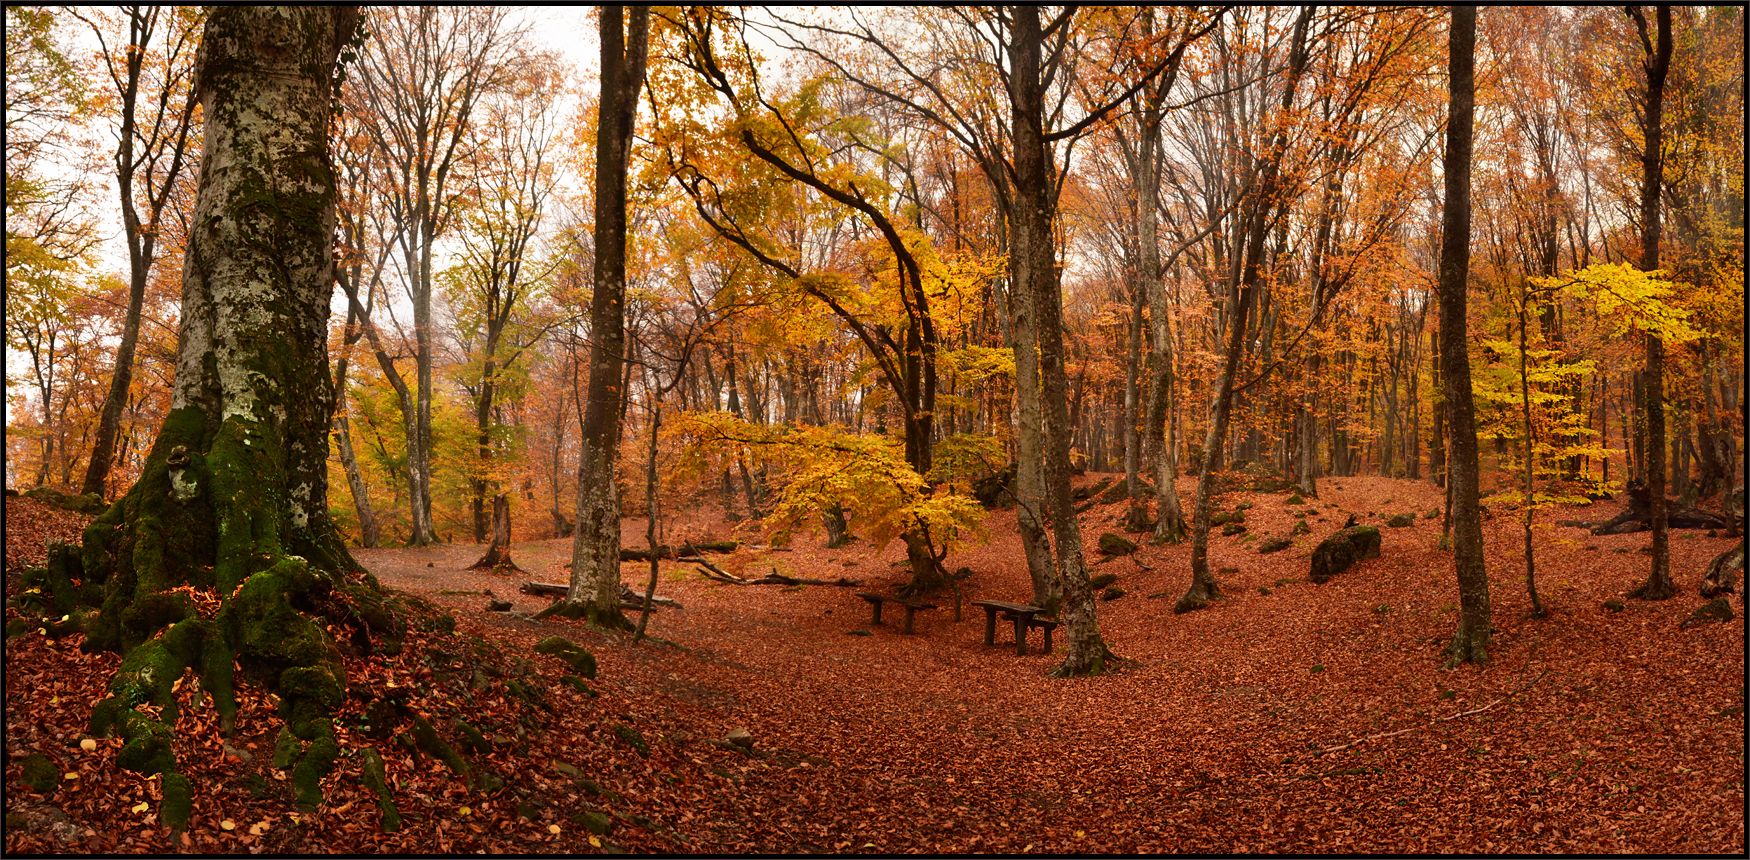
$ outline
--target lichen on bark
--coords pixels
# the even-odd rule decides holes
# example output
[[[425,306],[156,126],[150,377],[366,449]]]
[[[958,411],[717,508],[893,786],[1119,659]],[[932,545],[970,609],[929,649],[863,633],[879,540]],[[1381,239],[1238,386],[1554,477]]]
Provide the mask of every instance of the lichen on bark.
[[[336,58],[358,23],[357,7],[221,7],[208,17],[196,84],[206,120],[203,160],[185,264],[178,365],[171,407],[136,485],[87,527],[79,551],[56,550],[50,567],[34,574],[43,608],[95,608],[78,616],[86,650],[118,650],[124,659],[90,721],[93,734],[123,737],[122,767],[163,777],[162,821],[179,830],[187,824],[191,800],[171,747],[178,714],[176,684],[190,669],[210,695],[224,731],[231,732],[237,713],[233,671],[276,692],[296,801],[308,809],[320,802],[320,782],[340,754],[331,719],[345,697],[340,650],[317,617],[352,628],[366,647],[392,646],[401,633],[393,605],[350,557],[326,511],[327,429],[333,402],[325,351],[335,196],[327,146]],[[210,589],[218,599],[218,611],[199,612],[193,594]]]

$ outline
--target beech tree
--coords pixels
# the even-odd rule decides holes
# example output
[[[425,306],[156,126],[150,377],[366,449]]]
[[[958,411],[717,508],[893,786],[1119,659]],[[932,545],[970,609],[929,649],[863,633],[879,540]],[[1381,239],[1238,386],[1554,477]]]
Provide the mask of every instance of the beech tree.
[[[1661,203],[1663,188],[1663,161],[1662,126],[1665,83],[1669,72],[1673,48],[1671,7],[1667,4],[1657,5],[1652,34],[1643,7],[1628,6],[1628,14],[1633,17],[1644,53],[1645,95],[1641,113],[1643,135],[1641,195],[1639,216],[1641,231],[1640,268],[1648,273],[1660,269]],[[1645,481],[1650,503],[1651,544],[1652,558],[1648,579],[1629,596],[1652,600],[1666,599],[1676,593],[1669,570],[1666,423],[1665,419],[1664,344],[1659,332],[1649,331],[1645,336],[1645,370],[1646,458]]]
[[[567,595],[547,611],[583,618],[603,627],[631,630],[632,626],[620,610],[620,507],[617,488],[617,452],[624,412],[625,312],[627,220],[627,178],[636,112],[646,64],[650,10],[643,6],[626,7],[611,3],[600,10],[601,91],[597,120],[593,289],[590,312],[590,358],[578,474],[577,521],[572,550],[572,570]]]
[[[386,7],[372,15],[373,38],[368,40],[352,83],[364,105],[363,131],[381,161],[372,187],[397,224],[393,234],[413,312],[415,379],[402,405],[407,447],[407,476],[411,521],[410,546],[438,542],[431,518],[431,419],[434,394],[433,345],[437,335],[433,311],[434,243],[450,229],[459,189],[467,181],[469,128],[481,97],[505,83],[513,53],[524,34],[505,23],[506,11],[498,7],[447,8],[429,7]]]
[[[92,718],[92,731],[125,739],[117,759],[124,768],[162,776],[161,820],[179,830],[190,815],[190,786],[172,752],[177,682],[190,667],[214,701],[223,731],[231,732],[237,716],[233,667],[278,694],[282,754],[290,761],[295,800],[307,810],[321,802],[320,782],[339,754],[331,718],[345,699],[340,653],[312,612],[364,634],[398,635],[374,580],[353,562],[327,513],[327,434],[333,398],[327,364],[327,323],[332,283],[335,183],[328,143],[337,61],[356,32],[357,7],[227,7],[215,8],[206,21],[195,88],[207,122],[194,224],[184,266],[178,365],[172,404],[138,483],[85,530],[82,548],[58,546],[34,579],[49,601],[86,635],[85,649],[121,651],[121,666]],[[215,618],[198,614],[186,585],[212,589],[222,602]]]
[[[1480,509],[1478,453],[1466,325],[1471,230],[1470,179],[1474,117],[1474,62],[1476,7],[1453,6],[1449,42],[1449,104],[1444,165],[1445,187],[1439,279],[1440,307],[1440,348],[1449,433],[1449,480],[1453,551],[1461,602],[1458,626],[1447,652],[1449,663],[1487,662],[1487,647],[1492,633],[1488,582],[1484,566]]]
[[[199,146],[192,81],[201,12],[188,7],[126,6],[119,12],[127,32],[124,40],[108,29],[116,22],[75,12],[95,33],[101,49],[98,57],[116,91],[118,109],[114,165],[129,263],[127,308],[110,383],[103,404],[80,492],[105,495],[122,419],[132,383],[147,284],[160,251],[160,243],[190,151]]]

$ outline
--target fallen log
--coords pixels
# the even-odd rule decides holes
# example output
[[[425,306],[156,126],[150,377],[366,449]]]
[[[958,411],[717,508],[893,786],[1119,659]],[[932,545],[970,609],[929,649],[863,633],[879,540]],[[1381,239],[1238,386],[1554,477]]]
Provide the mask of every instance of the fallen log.
[[[555,600],[563,598],[568,592],[570,586],[560,583],[547,583],[530,581],[522,584],[518,589],[523,593],[535,596],[544,596]],[[623,586],[620,597],[622,608],[638,609],[643,607],[643,596]],[[671,606],[678,609],[683,608],[679,602],[669,598],[653,597],[651,602],[653,606]]]
[[[655,551],[659,559],[674,559],[684,556],[697,556],[704,552],[721,553],[732,552],[738,548],[738,542],[731,540],[708,540],[697,542],[684,542],[678,547],[663,545],[658,546]],[[620,561],[650,561],[653,552],[647,548],[643,549],[621,548],[620,553]]]
[[[1631,481],[1628,486],[1629,504],[1620,514],[1605,523],[1593,525],[1590,531],[1595,535],[1608,535],[1634,533],[1651,529],[1651,502],[1650,493],[1641,481]],[[1680,529],[1731,529],[1732,521],[1724,516],[1689,506],[1684,506],[1671,499],[1667,504],[1668,527]]]
[[[843,587],[855,587],[860,585],[860,581],[841,577],[832,580],[795,577],[781,574],[774,569],[769,573],[758,578],[749,579],[732,574],[701,558],[696,557],[680,559],[686,562],[694,563],[699,573],[710,579],[734,585],[819,585]]]

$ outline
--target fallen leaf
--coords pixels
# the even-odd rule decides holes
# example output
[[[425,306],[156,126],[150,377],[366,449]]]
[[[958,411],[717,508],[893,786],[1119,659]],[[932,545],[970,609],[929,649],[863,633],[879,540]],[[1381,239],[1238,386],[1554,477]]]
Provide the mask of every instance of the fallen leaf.
[[[230,831],[234,830],[236,826],[233,820],[229,819],[225,819],[220,822],[220,828],[226,831]]]

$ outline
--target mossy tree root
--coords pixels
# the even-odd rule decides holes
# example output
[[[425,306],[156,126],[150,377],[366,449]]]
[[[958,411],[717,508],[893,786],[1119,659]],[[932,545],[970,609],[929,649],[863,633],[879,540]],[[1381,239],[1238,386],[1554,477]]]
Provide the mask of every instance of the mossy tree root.
[[[177,712],[174,684],[190,669],[211,697],[225,733],[233,730],[237,713],[234,667],[279,695],[283,766],[290,767],[296,802],[308,810],[320,803],[320,782],[340,755],[331,718],[344,701],[345,678],[338,648],[315,618],[323,617],[359,631],[359,641],[399,642],[401,621],[368,574],[361,574],[338,541],[290,520],[284,490],[270,478],[283,472],[269,428],[236,416],[224,419],[206,446],[203,413],[187,408],[172,411],[137,486],[86,528],[82,553],[60,548],[38,580],[48,585],[46,603],[58,607],[80,602],[97,608],[83,618],[86,651],[111,650],[124,654],[123,662],[90,719],[93,735],[119,735],[126,741],[118,762],[128,770],[164,776],[161,820],[177,831],[186,826],[189,810],[188,781],[177,773],[171,743]],[[184,586],[215,590],[220,602],[217,614],[203,618]],[[139,709],[154,705],[157,715]]]

